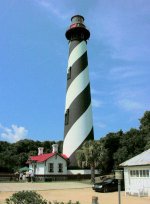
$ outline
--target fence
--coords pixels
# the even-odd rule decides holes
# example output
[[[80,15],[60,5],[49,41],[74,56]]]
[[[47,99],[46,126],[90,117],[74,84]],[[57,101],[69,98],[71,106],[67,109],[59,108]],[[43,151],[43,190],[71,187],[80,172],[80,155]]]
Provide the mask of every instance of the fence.
[[[0,173],[0,182],[7,181],[18,181],[19,179],[19,175],[18,174],[8,173]]]

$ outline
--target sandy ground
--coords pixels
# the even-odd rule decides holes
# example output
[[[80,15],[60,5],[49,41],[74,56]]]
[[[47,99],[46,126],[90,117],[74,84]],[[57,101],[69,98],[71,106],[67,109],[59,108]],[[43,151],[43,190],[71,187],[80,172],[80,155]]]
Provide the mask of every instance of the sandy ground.
[[[14,192],[21,190],[35,190],[43,196],[43,198],[49,201],[61,201],[66,202],[70,200],[72,200],[72,202],[78,201],[82,204],[92,204],[92,197],[94,196],[98,197],[99,204],[118,204],[118,194],[117,192],[109,193],[99,193],[95,192],[91,189],[91,185],[75,182],[51,182],[49,183],[0,183],[0,204],[4,204],[5,199],[10,197]],[[121,204],[150,204],[150,198],[146,197],[141,197],[125,196],[125,192],[121,192]]]

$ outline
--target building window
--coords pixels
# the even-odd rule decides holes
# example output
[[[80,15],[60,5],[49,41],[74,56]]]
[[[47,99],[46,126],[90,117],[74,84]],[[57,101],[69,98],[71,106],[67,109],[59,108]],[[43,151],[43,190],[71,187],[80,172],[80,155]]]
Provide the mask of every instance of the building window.
[[[146,177],[149,177],[149,170],[146,170]]]
[[[71,79],[71,67],[69,67],[67,75],[67,80]]]
[[[139,172],[140,171],[136,170],[136,177],[139,177]]]
[[[130,176],[133,177],[137,177],[139,175],[138,170],[130,170]]]
[[[143,177],[149,177],[149,170],[143,170]]]
[[[49,163],[49,167],[48,171],[50,172],[54,172],[54,164],[53,163]]]
[[[65,115],[65,125],[68,125],[69,121],[69,109],[67,109]]]
[[[146,170],[143,170],[143,177],[146,177]]]
[[[144,176],[143,175],[143,171],[141,169],[140,171],[140,177]]]
[[[63,172],[63,165],[64,164],[60,163],[58,165],[58,172],[61,173]]]
[[[149,170],[130,170],[130,176],[133,177],[149,177],[150,175]]]

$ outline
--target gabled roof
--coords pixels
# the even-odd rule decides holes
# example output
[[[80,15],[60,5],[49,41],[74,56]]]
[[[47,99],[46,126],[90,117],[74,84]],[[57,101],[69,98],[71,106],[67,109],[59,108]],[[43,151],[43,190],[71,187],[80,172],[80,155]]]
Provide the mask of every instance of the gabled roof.
[[[27,161],[34,161],[39,162],[37,163],[43,162],[57,154],[58,155],[64,159],[65,159],[65,160],[69,158],[64,154],[52,153],[46,153],[48,154],[43,154],[35,156],[30,156],[29,160]]]
[[[136,156],[120,164],[120,166],[137,166],[146,165],[150,165],[150,149],[147,150]]]

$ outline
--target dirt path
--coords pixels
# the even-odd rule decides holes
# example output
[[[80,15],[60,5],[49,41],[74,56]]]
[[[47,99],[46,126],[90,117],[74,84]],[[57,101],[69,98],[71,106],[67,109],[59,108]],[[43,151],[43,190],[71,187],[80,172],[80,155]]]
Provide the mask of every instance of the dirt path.
[[[89,185],[73,182],[60,182],[56,183],[35,183],[34,184],[30,183],[22,183],[12,184],[14,183],[2,184],[2,186],[0,182],[0,204],[4,204],[5,199],[12,195],[17,187],[20,188],[18,187],[22,188],[19,190],[25,189],[30,186],[30,189],[27,190],[35,190],[43,196],[43,198],[49,201],[61,201],[66,202],[70,200],[74,201],[72,202],[78,201],[82,204],[91,204],[92,202],[92,196],[97,196],[100,204],[118,204],[118,194],[117,192],[109,193],[98,193],[93,191]],[[150,198],[146,197],[141,197],[125,196],[124,192],[121,192],[121,204],[150,204]],[[6,187],[8,187],[7,191],[4,191]],[[11,193],[8,191],[12,189]]]

